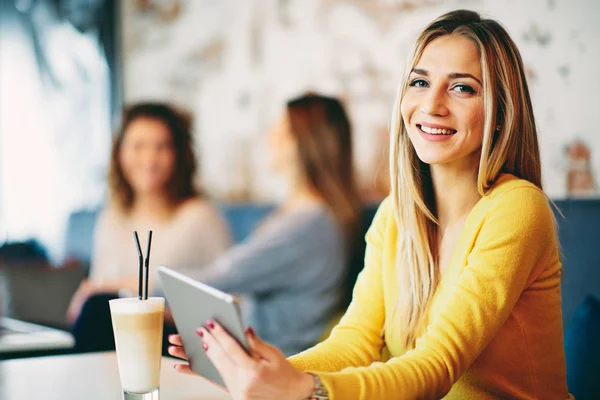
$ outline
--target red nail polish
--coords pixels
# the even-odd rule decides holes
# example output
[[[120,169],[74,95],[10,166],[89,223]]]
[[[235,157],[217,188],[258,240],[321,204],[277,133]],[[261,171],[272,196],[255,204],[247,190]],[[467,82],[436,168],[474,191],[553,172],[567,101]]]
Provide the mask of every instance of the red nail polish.
[[[207,327],[212,330],[213,329],[215,328],[215,325],[213,321],[212,320],[208,320],[210,321],[207,321]]]
[[[256,336],[255,332],[252,327],[249,327],[246,329],[246,333],[253,338],[257,337]]]
[[[206,343],[202,343],[202,347],[206,352],[208,349],[208,345]]]
[[[204,335],[204,333],[201,328],[197,328],[196,331],[197,335],[199,335],[201,337],[205,336]]]

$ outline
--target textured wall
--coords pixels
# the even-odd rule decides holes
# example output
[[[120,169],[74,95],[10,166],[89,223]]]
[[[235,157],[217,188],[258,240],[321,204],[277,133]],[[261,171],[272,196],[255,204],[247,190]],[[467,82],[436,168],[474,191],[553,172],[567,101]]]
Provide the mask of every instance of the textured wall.
[[[341,96],[347,101],[355,127],[356,158],[363,187],[372,188],[378,167],[385,163],[386,128],[397,86],[410,47],[416,35],[424,25],[443,12],[458,8],[474,9],[499,20],[509,31],[520,48],[527,68],[540,134],[544,179],[547,192],[554,197],[565,197],[567,160],[565,146],[579,137],[591,148],[593,171],[600,176],[600,136],[593,128],[593,119],[600,110],[600,47],[600,27],[596,20],[600,12],[600,2],[593,0],[479,0],[447,1],[423,0],[385,1],[335,0],[192,0],[149,2],[127,0],[123,5],[125,72],[125,98],[127,102],[150,98],[170,100],[189,108],[197,114],[197,145],[202,157],[202,180],[208,191],[221,198],[251,197],[255,199],[272,199],[278,196],[277,183],[266,170],[264,138],[269,125],[281,111],[284,100],[306,90],[316,90]]]

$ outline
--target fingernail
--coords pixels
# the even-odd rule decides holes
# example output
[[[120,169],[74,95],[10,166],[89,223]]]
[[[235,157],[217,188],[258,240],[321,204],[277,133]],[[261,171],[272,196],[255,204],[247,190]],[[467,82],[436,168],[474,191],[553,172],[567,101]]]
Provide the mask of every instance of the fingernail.
[[[198,328],[197,327],[196,332],[202,339],[204,335],[204,332],[200,329],[202,328]]]
[[[246,333],[253,338],[256,337],[255,331],[254,331],[252,327],[248,327],[246,330]]]
[[[206,343],[202,343],[202,347],[206,352],[208,349],[208,345]]]
[[[215,324],[214,321],[210,320],[208,322],[207,320],[207,324],[206,322],[208,328],[211,329],[211,330],[215,328]]]

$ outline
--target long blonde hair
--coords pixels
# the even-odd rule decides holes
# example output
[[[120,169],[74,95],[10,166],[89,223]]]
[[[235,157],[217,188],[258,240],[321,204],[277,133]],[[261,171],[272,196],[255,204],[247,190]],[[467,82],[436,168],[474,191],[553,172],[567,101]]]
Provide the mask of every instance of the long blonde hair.
[[[412,347],[423,328],[423,320],[439,280],[438,263],[438,222],[429,167],[419,159],[410,141],[400,110],[401,102],[407,88],[409,76],[428,44],[438,37],[451,34],[464,36],[472,40],[479,50],[483,80],[484,113],[483,138],[477,181],[479,195],[484,196],[501,173],[510,173],[527,180],[541,188],[541,173],[539,149],[532,106],[521,57],[516,46],[504,28],[496,21],[482,18],[478,13],[465,10],[456,10],[441,16],[424,29],[416,43],[396,100],[391,125],[390,167],[391,189],[398,229],[397,257],[396,261],[399,278],[399,297],[391,322],[400,326],[399,331],[406,346]]]

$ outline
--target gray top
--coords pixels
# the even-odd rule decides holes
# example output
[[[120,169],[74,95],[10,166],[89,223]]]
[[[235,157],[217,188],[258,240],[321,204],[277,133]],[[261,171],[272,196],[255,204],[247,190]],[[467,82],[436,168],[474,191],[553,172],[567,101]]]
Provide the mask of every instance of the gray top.
[[[311,206],[288,213],[275,214],[246,240],[217,258],[215,262],[191,276],[196,279],[225,292],[250,296],[251,306],[246,320],[262,339],[275,345],[286,355],[296,354],[316,344],[328,325],[339,310],[347,261],[343,234],[331,213],[322,206]]]

